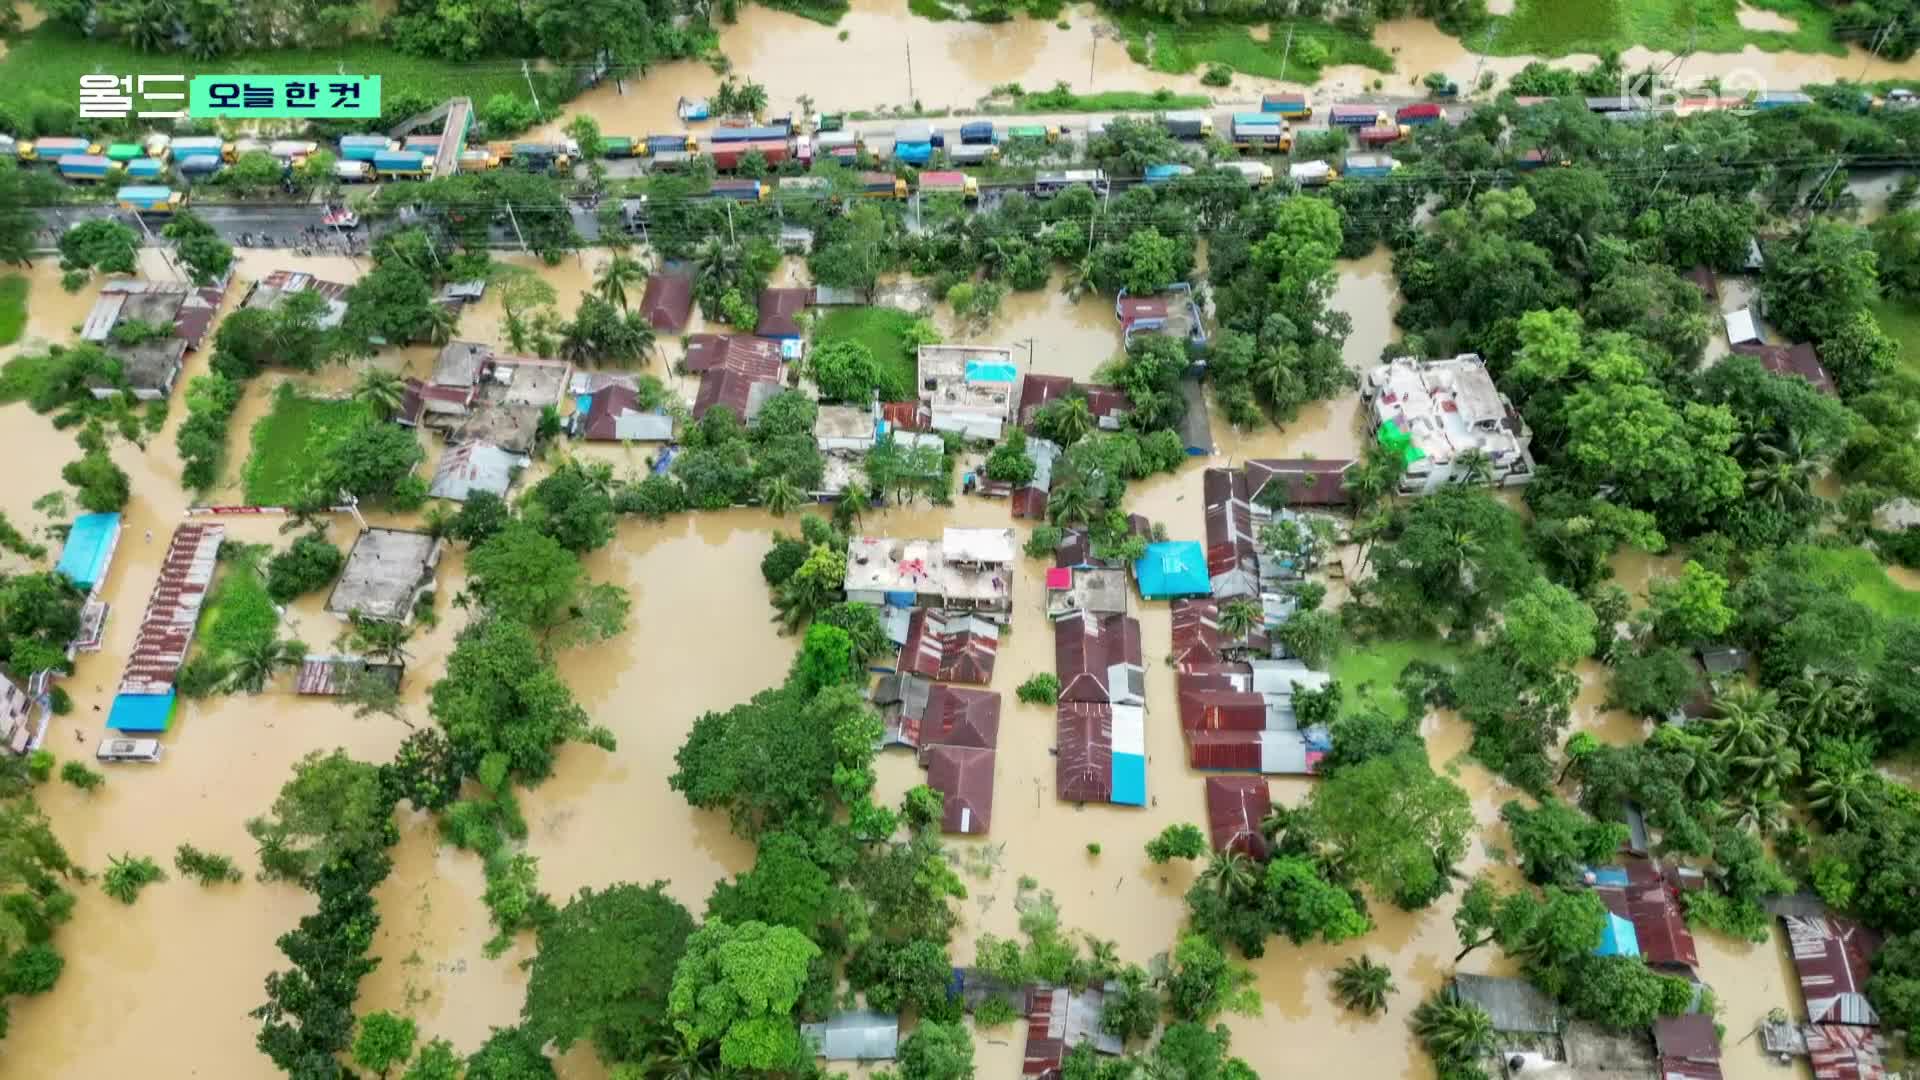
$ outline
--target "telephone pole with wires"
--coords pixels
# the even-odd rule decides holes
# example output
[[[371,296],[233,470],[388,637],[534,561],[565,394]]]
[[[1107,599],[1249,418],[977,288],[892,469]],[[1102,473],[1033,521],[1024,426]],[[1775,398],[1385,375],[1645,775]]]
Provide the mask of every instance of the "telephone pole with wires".
[[[537,92],[531,78],[530,68],[527,61],[523,59],[521,63],[521,71],[527,83],[536,115],[540,114],[540,104]]]
[[[1286,77],[1294,31],[1294,27],[1290,22],[1287,32],[1279,78],[1284,81]]]

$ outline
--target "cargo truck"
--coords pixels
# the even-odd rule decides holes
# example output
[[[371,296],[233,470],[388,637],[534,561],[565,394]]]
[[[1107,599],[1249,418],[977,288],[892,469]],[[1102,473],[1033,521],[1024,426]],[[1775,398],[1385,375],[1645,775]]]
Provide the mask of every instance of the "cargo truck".
[[[1374,106],[1354,105],[1336,105],[1330,111],[1328,119],[1331,127],[1362,128],[1387,124],[1389,120],[1388,115]]]
[[[552,143],[528,143],[511,144],[511,160],[518,167],[539,172],[567,170],[571,162],[564,146]]]
[[[336,161],[333,171],[335,178],[343,182],[350,183],[364,182],[373,179],[372,162],[361,160],[354,161]]]
[[[1048,198],[1077,185],[1087,186],[1098,194],[1104,194],[1108,189],[1108,182],[1103,170],[1070,170],[1063,172],[1050,172],[1037,175],[1033,183],[1033,194],[1040,198]]]
[[[1407,137],[1411,133],[1408,127],[1390,123],[1382,125],[1377,125],[1361,129],[1356,135],[1362,146],[1375,147],[1391,144]]]
[[[976,121],[961,125],[959,133],[960,145],[993,145],[998,142],[992,122]]]
[[[930,142],[906,142],[895,140],[892,149],[892,158],[901,163],[917,167],[926,165],[931,159],[934,147]]]
[[[748,154],[758,152],[768,166],[775,166],[787,161],[790,151],[789,143],[783,139],[752,142],[714,143],[709,149],[709,154],[717,170],[730,171],[737,168]]]
[[[1144,171],[1144,182],[1150,185],[1164,184],[1178,178],[1193,175],[1195,171],[1194,166],[1182,164],[1154,164],[1146,167]]]
[[[1170,135],[1177,139],[1205,139],[1213,134],[1212,118],[1201,112],[1173,112],[1162,115],[1162,123]]]
[[[497,168],[498,162],[491,152],[482,148],[462,150],[456,161],[456,167],[459,172],[468,173],[484,172]]]
[[[979,165],[994,161],[999,155],[999,148],[991,144],[964,144],[949,148],[948,155],[951,162],[957,165]]]
[[[54,163],[63,157],[71,155],[91,156],[99,154],[101,147],[83,138],[71,137],[46,137],[27,143],[20,143],[20,155],[23,160],[36,160]]]
[[[1053,126],[1030,124],[1020,124],[1007,127],[1005,142],[1019,142],[1044,145],[1056,142],[1059,136],[1059,129]]]
[[[1417,103],[1403,106],[1396,111],[1395,120],[1400,124],[1406,126],[1426,126],[1440,122],[1443,118],[1442,108],[1436,103]]]
[[[64,179],[79,181],[97,181],[106,179],[110,174],[119,170],[119,164],[101,155],[87,154],[70,154],[60,158],[57,163],[57,170]]]
[[[965,199],[976,199],[979,195],[977,178],[958,171],[926,171],[919,175],[919,192],[923,195],[934,195],[941,194],[958,195]]]
[[[232,146],[218,137],[200,137],[196,136],[173,139],[171,150],[176,160],[190,156],[211,156],[230,161],[233,155]]]
[[[436,134],[407,136],[403,141],[401,149],[429,155],[437,155],[442,142],[442,137]]]
[[[123,164],[136,158],[144,156],[144,150],[141,146],[131,143],[114,143],[107,147],[104,154],[109,160]]]
[[[1313,111],[1304,94],[1269,94],[1263,96],[1261,112],[1272,115],[1276,114],[1288,120],[1310,118]]]
[[[375,135],[347,135],[339,140],[339,155],[341,160],[370,162],[380,152],[399,149],[398,145],[385,136]]]
[[[1767,110],[1814,104],[1813,100],[1809,95],[1799,92],[1773,91],[1758,94],[1753,101],[1755,109]]]
[[[745,202],[756,202],[765,198],[768,188],[759,181],[750,179],[721,179],[714,182],[707,193],[707,197]]]
[[[860,191],[862,195],[881,198],[905,198],[909,192],[906,180],[889,173],[866,172],[859,175]]]
[[[737,142],[759,142],[771,140],[785,141],[790,136],[790,130],[785,126],[756,126],[726,127],[715,128],[709,140],[715,144]]]
[[[1390,176],[1400,165],[1393,156],[1382,154],[1353,154],[1347,156],[1344,162],[1343,175],[1352,178],[1378,178]]]
[[[698,150],[697,138],[691,133],[648,135],[639,151],[648,155],[676,152],[692,153]]]
[[[781,178],[778,182],[777,191],[782,196],[793,195],[813,197],[824,197],[830,190],[830,183],[826,178],[813,176]]]
[[[125,167],[127,178],[137,180],[156,180],[163,176],[166,170],[166,164],[159,159],[150,157],[141,157],[128,162]]]
[[[602,136],[600,143],[600,156],[607,159],[627,159],[636,155],[636,139],[625,136]]]
[[[1326,161],[1315,160],[1291,163],[1287,174],[1291,181],[1303,187],[1311,187],[1324,185],[1338,178],[1338,172]]]
[[[1232,119],[1232,143],[1237,149],[1267,152],[1282,152],[1290,149],[1292,144],[1290,130],[1286,122],[1266,113],[1235,114]]]
[[[1244,179],[1249,187],[1261,187],[1270,184],[1274,177],[1274,171],[1272,166],[1262,162],[1244,161],[1226,161],[1218,163],[1217,168],[1223,172],[1234,173]]]
[[[376,175],[381,178],[422,179],[431,177],[433,159],[418,151],[400,150],[396,151],[384,151],[376,155],[371,164]]]
[[[821,132],[815,137],[814,144],[816,152],[822,156],[830,156],[838,159],[851,160],[857,157],[862,147],[862,141],[857,133],[843,131]]]
[[[173,213],[183,201],[183,194],[162,186],[126,186],[119,189],[117,199],[120,208],[125,211],[140,213]]]
[[[268,151],[270,155],[281,161],[296,165],[304,162],[307,157],[318,150],[318,143],[307,140],[277,140],[269,144]]]
[[[222,157],[216,154],[193,154],[175,158],[174,168],[183,176],[211,176],[221,171],[226,163]],[[363,165],[366,163],[350,163]]]

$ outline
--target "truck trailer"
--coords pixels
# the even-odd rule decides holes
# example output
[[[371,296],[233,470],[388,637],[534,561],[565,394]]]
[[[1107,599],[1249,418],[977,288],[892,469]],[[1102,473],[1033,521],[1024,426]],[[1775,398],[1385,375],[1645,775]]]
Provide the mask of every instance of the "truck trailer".
[[[926,171],[919,175],[919,192],[923,195],[936,195],[941,194],[958,195],[965,199],[976,199],[979,195],[977,178],[958,171]]]
[[[1330,110],[1328,118],[1330,126],[1350,128],[1363,128],[1385,124],[1389,122],[1387,114],[1374,106],[1360,105],[1336,105]]]
[[[860,193],[866,196],[882,198],[905,198],[909,192],[906,180],[890,173],[872,172],[864,172],[859,175]]]
[[[1232,143],[1237,149],[1267,152],[1281,152],[1290,150],[1292,143],[1289,127],[1285,121],[1267,113],[1235,114],[1232,119]]]
[[[1289,120],[1310,118],[1312,114],[1312,109],[1304,94],[1269,94],[1263,96],[1261,111],[1268,114],[1276,114]]]
[[[757,151],[770,167],[786,162],[790,153],[790,144],[783,139],[752,142],[715,143],[709,147],[709,154],[717,170],[728,171],[738,168],[746,156]]]
[[[125,211],[140,213],[173,213],[185,199],[182,193],[163,186],[124,186],[117,192],[117,200],[120,208]]]
[[[1434,103],[1416,103],[1403,106],[1396,111],[1395,119],[1400,125],[1415,126],[1425,126],[1440,122],[1443,118],[1443,112],[1440,106]]]
[[[1212,119],[1204,113],[1190,111],[1166,113],[1161,118],[1163,125],[1170,135],[1177,139],[1206,139],[1214,133]]]
[[[401,148],[392,140],[382,135],[346,135],[339,140],[339,156],[341,160],[371,162],[377,153]]]
[[[56,167],[62,178],[77,181],[97,181],[106,179],[110,174],[119,170],[120,164],[98,154],[70,154],[59,158]]]
[[[376,155],[371,163],[374,171],[381,178],[404,178],[421,179],[431,177],[432,159],[423,153],[409,150],[393,151],[384,151]]]

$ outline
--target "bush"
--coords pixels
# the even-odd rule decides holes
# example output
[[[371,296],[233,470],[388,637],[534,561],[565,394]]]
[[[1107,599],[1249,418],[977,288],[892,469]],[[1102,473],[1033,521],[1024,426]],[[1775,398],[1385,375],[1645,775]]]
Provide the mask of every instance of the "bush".
[[[164,871],[150,858],[143,856],[110,856],[110,865],[103,876],[102,889],[107,895],[125,904],[133,904],[142,890],[150,884],[167,880]]]
[[[1090,842],[1086,844],[1086,850],[1090,856],[1097,856],[1101,854],[1102,850],[1102,845],[1097,842]]]
[[[71,760],[64,763],[60,771],[61,780],[83,791],[91,792],[105,783],[106,777],[99,772],[89,768],[82,761]]]
[[[268,593],[276,603],[284,604],[304,594],[318,589],[334,579],[345,565],[346,557],[342,551],[327,541],[324,535],[318,531],[301,536],[285,551],[274,556],[268,566],[267,585]]]
[[[1230,85],[1233,77],[1233,70],[1225,64],[1213,63],[1208,65],[1201,79],[1202,84],[1211,87],[1225,87]]]
[[[53,713],[58,716],[68,715],[72,712],[73,704],[71,696],[63,687],[56,685],[49,690],[49,702]]]
[[[239,883],[244,876],[230,857],[220,854],[202,851],[187,843],[181,843],[176,850],[174,862],[178,872],[207,886],[224,883]]]
[[[24,946],[7,958],[6,968],[0,978],[0,995],[8,994],[29,995],[44,993],[52,989],[64,968],[64,958],[48,944],[37,944]]]
[[[44,783],[51,779],[56,758],[50,750],[38,749],[29,754],[27,760],[27,768],[30,778],[36,783]]]
[[[242,384],[216,372],[194,378],[189,383],[186,396],[188,416],[176,433],[176,446],[183,464],[182,485],[200,492],[217,483],[220,465],[226,450],[229,420],[242,395]]]
[[[1056,526],[1044,525],[1035,527],[1023,549],[1028,556],[1034,558],[1051,558],[1064,538],[1064,531]]]
[[[175,678],[175,688],[181,696],[191,699],[201,698],[217,691],[225,680],[227,674],[224,664],[212,657],[202,655],[194,657],[181,666]]]
[[[678,482],[665,475],[650,475],[639,483],[625,485],[614,495],[614,509],[621,514],[638,514],[650,520],[659,521],[672,514],[684,512],[688,506],[685,491]]]
[[[531,101],[524,100],[513,94],[502,93],[491,96],[480,110],[481,121],[487,126],[489,137],[505,137],[518,134],[533,126],[538,121],[538,113]]]
[[[76,501],[89,512],[117,512],[123,509],[130,498],[131,490],[128,475],[116,465],[105,451],[96,449],[86,452],[80,460],[67,464],[61,471],[62,479],[80,490]]]
[[[1058,677],[1050,672],[1043,672],[1035,675],[1018,686],[1016,696],[1021,702],[1039,704],[1054,704],[1058,699],[1061,687]]]

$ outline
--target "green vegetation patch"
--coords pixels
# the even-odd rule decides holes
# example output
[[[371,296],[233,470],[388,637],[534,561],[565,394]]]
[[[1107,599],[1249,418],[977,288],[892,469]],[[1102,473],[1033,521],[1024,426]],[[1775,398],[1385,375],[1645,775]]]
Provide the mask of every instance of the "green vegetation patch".
[[[796,15],[825,26],[835,26],[851,7],[846,0],[761,0],[764,6]]]
[[[1137,16],[1118,16],[1115,20],[1125,36],[1129,53],[1137,59],[1145,55],[1151,69],[1170,74],[1187,74],[1211,63],[1223,64],[1242,74],[1300,82],[1316,82],[1325,66],[1359,65],[1383,72],[1394,71],[1394,58],[1369,38],[1321,22],[1269,23],[1268,41],[1255,40],[1248,24],[1204,19],[1183,25]],[[1289,28],[1294,32],[1290,50],[1287,42]]]
[[[1059,18],[1064,9],[1064,0],[1027,0],[1010,4],[1000,0],[908,0],[908,11],[919,17],[938,22],[960,20],[988,23],[999,23],[1011,21],[1023,11],[1027,18],[1051,22]]]
[[[223,561],[202,617],[198,641],[202,655],[222,660],[241,655],[261,642],[276,638],[279,615],[268,593],[260,563],[267,549],[263,546],[235,545]]]
[[[1163,89],[1150,92],[1134,91],[1113,91],[1084,95],[1056,90],[1021,95],[1016,100],[1015,113],[1046,112],[1090,112],[1197,109],[1211,106],[1211,99],[1204,95],[1190,94],[1182,95]]]
[[[1910,371],[1920,375],[1920,309],[1907,302],[1889,297],[1884,297],[1871,304],[1871,310],[1882,330],[1898,343],[1900,360]]]
[[[0,66],[0,107],[23,119],[32,113],[34,104],[65,106],[69,117],[75,114],[79,76],[103,72],[121,73],[162,70],[172,74],[275,74],[343,71],[381,75],[383,100],[406,96],[436,101],[463,94],[483,103],[495,93],[526,94],[526,83],[516,65],[461,64],[409,55],[379,44],[358,42],[324,49],[245,52],[201,62],[184,53],[168,54],[160,64],[154,56],[118,42],[91,40],[58,26],[45,25],[12,39]]]
[[[1849,583],[1849,593],[1852,598],[1886,617],[1920,620],[1920,592],[1902,587],[1890,578],[1885,569],[1872,553],[1860,547],[1830,548],[1806,548],[1809,557],[1820,570],[1840,576]]]
[[[9,360],[0,369],[0,405],[33,400],[59,373],[63,366],[61,360],[44,350],[19,355]]]
[[[370,406],[350,399],[326,400],[302,396],[289,384],[283,384],[276,393],[272,409],[253,429],[250,454],[243,471],[245,497],[250,504],[267,506],[286,505],[297,500],[308,484],[347,436],[364,425],[378,422]]]
[[[25,328],[27,313],[26,303],[29,287],[29,280],[21,275],[8,275],[0,278],[0,346],[10,345],[18,341]]]
[[[1411,662],[1420,661],[1445,666],[1456,665],[1462,654],[1457,647],[1436,639],[1400,639],[1346,644],[1331,666],[1331,673],[1343,688],[1342,713],[1355,715],[1370,705],[1392,716],[1403,715],[1408,705],[1396,685],[1402,672]]]
[[[908,342],[908,332],[916,320],[912,315],[896,309],[872,307],[837,308],[814,325],[815,342],[849,338],[865,345],[879,363],[884,382],[883,400],[904,400],[912,398],[917,374],[917,355]]]
[[[1627,49],[1637,46],[1673,51],[1695,48],[1707,52],[1737,52],[1749,45],[1768,51],[1844,54],[1844,47],[1831,37],[1832,16],[1811,0],[1746,0],[1749,7],[1778,14],[1795,21],[1797,29],[1791,32],[1748,29],[1740,24],[1737,14],[1741,0],[1579,0],[1515,0],[1513,15],[1498,20],[1489,51],[1497,55],[1536,55],[1549,57]],[[1478,49],[1484,43],[1486,30],[1470,30],[1466,38]]]

